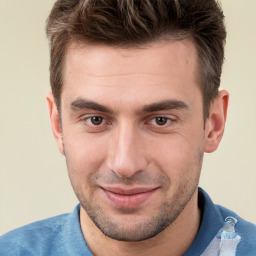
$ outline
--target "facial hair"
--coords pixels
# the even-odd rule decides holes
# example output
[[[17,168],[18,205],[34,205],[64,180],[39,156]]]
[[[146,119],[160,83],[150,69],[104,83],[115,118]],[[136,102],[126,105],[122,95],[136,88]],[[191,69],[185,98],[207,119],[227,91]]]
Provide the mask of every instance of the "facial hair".
[[[156,176],[152,176],[146,171],[141,171],[136,173],[132,176],[127,178],[121,178],[116,175],[115,172],[109,170],[105,171],[93,171],[88,178],[87,192],[85,194],[85,189],[80,186],[80,182],[76,180],[72,166],[68,160],[68,156],[66,156],[68,169],[71,182],[76,195],[81,205],[94,224],[95,224],[102,233],[108,237],[119,241],[136,242],[145,240],[154,237],[171,225],[176,220],[193,196],[198,186],[203,156],[203,151],[199,150],[195,155],[193,161],[188,162],[183,166],[181,182],[173,193],[169,193],[172,184],[169,178],[162,172]],[[121,208],[117,210],[118,214],[129,217],[134,216],[135,221],[128,226],[121,222],[116,220],[115,216],[112,215],[102,207],[101,202],[96,200],[97,184],[102,184],[113,185],[152,185],[156,185],[161,187],[163,191],[165,191],[163,200],[160,206],[156,208],[154,212],[150,212],[146,218],[138,218],[138,209],[133,209]]]

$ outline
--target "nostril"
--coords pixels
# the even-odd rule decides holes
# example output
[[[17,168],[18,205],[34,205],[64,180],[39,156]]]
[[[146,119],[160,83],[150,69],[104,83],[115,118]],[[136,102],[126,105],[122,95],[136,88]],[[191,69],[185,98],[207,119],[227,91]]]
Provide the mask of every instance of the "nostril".
[[[112,170],[112,172],[114,179],[116,183],[121,183],[125,185],[131,185],[136,183],[140,180],[142,179],[140,177],[142,176],[143,170],[139,170],[133,173],[132,176],[126,176],[124,175],[120,176],[119,173]]]

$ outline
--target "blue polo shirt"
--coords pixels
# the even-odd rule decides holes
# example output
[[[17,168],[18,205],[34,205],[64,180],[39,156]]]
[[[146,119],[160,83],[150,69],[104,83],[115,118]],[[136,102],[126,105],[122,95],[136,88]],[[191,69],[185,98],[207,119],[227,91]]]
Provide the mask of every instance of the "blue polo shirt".
[[[68,256],[90,256],[94,255],[90,251],[83,236],[80,225],[79,218],[79,213],[80,205],[77,205],[72,213],[57,216],[33,223],[6,233],[0,237],[0,255],[3,256]],[[199,204],[202,214],[201,224],[197,235],[193,243],[184,256],[213,256],[217,255],[240,256],[256,256],[256,225],[246,221],[233,212],[223,207],[214,204],[206,192],[199,188]]]

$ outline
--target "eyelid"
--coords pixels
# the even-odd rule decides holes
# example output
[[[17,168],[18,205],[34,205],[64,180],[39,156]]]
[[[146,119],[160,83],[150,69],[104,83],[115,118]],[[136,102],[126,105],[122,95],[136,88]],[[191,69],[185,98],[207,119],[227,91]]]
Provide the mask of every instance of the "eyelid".
[[[164,116],[155,116],[157,117],[152,117],[154,118],[150,119],[150,122],[155,121],[156,121],[157,118],[163,118],[167,120],[167,123],[174,121],[172,118]],[[160,126],[165,126],[163,125],[157,125]]]
[[[113,117],[110,116],[102,113],[96,113],[90,112],[92,113],[87,113],[80,115],[78,121],[86,132],[91,133],[98,133],[106,131],[110,129],[113,124],[114,120]],[[92,124],[90,120],[90,118],[94,118],[92,117],[100,117],[104,120],[103,121],[101,124],[97,125]]]
[[[77,117],[79,118],[77,119],[85,119],[95,117],[100,117],[104,119],[108,119],[109,118],[105,116],[107,115],[101,113],[95,112],[91,111],[93,112],[83,113]]]
[[[176,119],[177,121],[177,117],[173,115],[167,114],[163,114],[159,113],[161,114],[153,114],[146,117],[145,120],[152,120],[156,118],[160,118],[158,117],[164,118],[175,121]]]
[[[164,130],[172,128],[175,123],[176,121],[177,123],[177,117],[176,117],[172,115],[171,116],[167,114],[168,115],[162,114],[155,114],[157,115],[152,115],[146,119],[146,120],[145,124],[151,129],[158,131]],[[162,125],[160,125],[152,123],[158,117],[166,118],[168,120],[166,124]]]

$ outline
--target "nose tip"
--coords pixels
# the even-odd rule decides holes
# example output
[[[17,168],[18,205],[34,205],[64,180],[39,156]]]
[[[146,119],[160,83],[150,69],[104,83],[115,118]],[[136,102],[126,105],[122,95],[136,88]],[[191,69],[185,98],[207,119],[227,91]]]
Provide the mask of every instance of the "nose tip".
[[[144,165],[145,166],[142,162],[144,160],[140,159],[141,163],[139,163],[138,159],[130,159],[122,162],[116,162],[115,165],[112,166],[111,170],[120,178],[129,178],[142,171],[146,168],[142,166]]]
[[[136,173],[140,172],[146,169],[147,163],[147,161],[144,155],[138,150],[136,150],[136,146],[134,145],[129,145],[129,147],[125,147],[123,144],[123,148],[119,148],[113,157],[110,157],[113,159],[109,162],[109,166],[112,171],[115,172],[116,175],[121,178],[127,178],[132,176]]]

